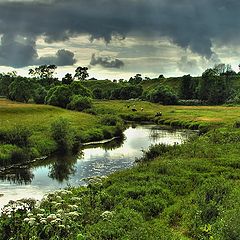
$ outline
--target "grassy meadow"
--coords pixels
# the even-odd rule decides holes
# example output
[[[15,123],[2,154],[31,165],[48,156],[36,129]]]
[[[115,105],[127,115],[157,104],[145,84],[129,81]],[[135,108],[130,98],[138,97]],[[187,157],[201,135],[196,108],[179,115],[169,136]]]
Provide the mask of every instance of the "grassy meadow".
[[[115,114],[119,114],[123,118],[127,120],[152,120],[161,123],[174,125],[178,126],[198,128],[202,126],[214,127],[215,126],[232,126],[237,119],[238,121],[240,111],[240,107],[214,106],[167,106],[141,101],[128,101],[114,100],[112,101],[103,101],[95,102],[95,107],[98,112],[109,112]],[[161,117],[154,117],[159,112],[163,113]],[[133,107],[139,110],[136,112],[132,112],[131,109]],[[143,111],[140,109],[143,108]]]
[[[101,140],[105,138],[110,138],[117,134],[114,126],[103,126],[100,121],[100,117],[94,115],[81,112],[67,110],[47,105],[26,104],[8,101],[10,100],[0,99],[0,132],[7,132],[13,129],[25,128],[32,134],[29,138],[29,146],[26,150],[31,152],[31,158],[45,156],[43,155],[48,155],[56,151],[56,145],[52,138],[50,133],[52,124],[60,118],[67,119],[69,122],[72,129],[76,135],[77,141],[82,142]],[[0,161],[4,162],[3,165],[7,164],[9,158],[10,158],[13,151],[18,150],[10,144],[0,144]]]
[[[208,106],[167,106],[141,101],[108,100],[98,101],[94,101],[92,111],[88,113],[73,111],[47,105],[27,104],[14,102],[4,99],[0,99],[0,134],[9,131],[16,131],[20,134],[18,129],[26,129],[30,132],[29,137],[29,143],[27,148],[17,147],[10,141],[0,145],[0,157],[1,165],[6,165],[18,162],[23,158],[34,158],[49,155],[56,151],[56,144],[51,137],[51,125],[60,118],[67,119],[76,137],[76,142],[83,142],[99,140],[110,138],[119,134],[119,130],[117,126],[110,126],[101,122],[102,116],[117,116],[121,119],[128,121],[136,121],[140,122],[147,121],[151,121],[160,124],[164,124],[202,130],[200,131],[205,132],[212,128],[223,126],[233,126],[239,115],[240,107]],[[19,150],[22,156],[22,152],[28,152],[31,156],[27,156],[18,157]],[[12,153],[16,159],[12,162],[8,160],[12,157]],[[162,112],[162,116],[155,117],[158,112]],[[137,111],[131,111],[134,107]]]
[[[68,118],[74,128],[84,135],[86,131],[103,128],[99,120],[101,116],[109,113],[119,116],[125,120],[152,121],[179,126],[203,129],[205,133],[181,145],[170,146],[162,145],[152,146],[138,161],[138,165],[130,169],[115,173],[105,178],[90,178],[88,187],[70,188],[47,195],[37,206],[33,200],[21,200],[16,203],[11,203],[3,209],[3,213],[0,219],[0,230],[3,240],[10,239],[19,240],[32,239],[113,240],[140,240],[238,240],[240,235],[239,209],[240,193],[240,136],[239,121],[240,107],[212,106],[166,106],[140,101],[94,101],[94,115],[65,110],[51,106],[13,103],[5,100],[0,100],[0,115],[1,129],[8,129],[14,124],[20,124],[28,126],[33,132],[31,141],[38,145],[48,137],[50,123],[60,116]],[[162,117],[155,117],[157,112],[162,112]],[[137,112],[133,112],[131,108],[136,108]]]

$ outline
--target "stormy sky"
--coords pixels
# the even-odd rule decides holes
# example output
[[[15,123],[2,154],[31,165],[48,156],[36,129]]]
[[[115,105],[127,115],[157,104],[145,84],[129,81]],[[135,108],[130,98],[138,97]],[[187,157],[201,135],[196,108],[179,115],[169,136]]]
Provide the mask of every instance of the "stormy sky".
[[[60,73],[73,72],[77,66],[89,66],[90,77],[105,78],[128,78],[140,72],[143,76],[155,77],[161,74],[168,76],[179,76],[189,73],[193,75],[199,75],[207,68],[221,62],[231,64],[234,70],[238,70],[240,50],[239,44],[240,40],[240,20],[238,16],[240,9],[240,1],[236,0],[96,0],[0,0],[0,71],[16,69],[20,74],[26,72],[30,67],[45,64],[57,64]]]

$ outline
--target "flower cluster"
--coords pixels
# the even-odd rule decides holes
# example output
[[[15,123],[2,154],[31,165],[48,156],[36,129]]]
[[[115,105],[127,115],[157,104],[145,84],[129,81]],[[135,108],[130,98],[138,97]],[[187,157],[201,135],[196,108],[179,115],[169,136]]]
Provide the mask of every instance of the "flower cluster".
[[[106,211],[101,214],[101,218],[104,220],[109,220],[113,217],[114,213],[115,212],[110,211]]]
[[[10,201],[8,204],[3,207],[2,211],[2,215],[4,215],[10,217],[14,216],[15,213],[20,212],[28,212],[33,209],[34,205],[36,204],[36,200],[34,199],[19,199],[21,200],[14,201]]]
[[[78,211],[79,206],[77,205],[81,199],[77,197],[72,197],[73,193],[68,190],[59,190],[45,196],[41,201],[39,206],[35,208],[34,215],[31,211],[24,220],[24,222],[30,225],[47,225],[63,229],[70,229],[70,223],[80,216]],[[65,198],[69,200],[67,201],[65,199]],[[72,203],[70,205],[69,201]]]

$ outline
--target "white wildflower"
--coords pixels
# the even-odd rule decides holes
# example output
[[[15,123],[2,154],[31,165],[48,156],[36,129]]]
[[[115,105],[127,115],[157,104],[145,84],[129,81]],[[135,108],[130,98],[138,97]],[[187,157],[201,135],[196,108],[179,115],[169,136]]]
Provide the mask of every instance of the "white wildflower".
[[[101,216],[103,219],[109,219],[113,217],[113,212],[110,211],[106,211],[102,213]]]
[[[73,217],[78,217],[79,215],[79,213],[75,211],[74,212],[70,212],[69,211],[68,216]]]
[[[22,221],[27,222],[29,222],[30,219],[28,218],[26,218]]]
[[[72,197],[71,200],[75,202],[77,202],[81,200],[81,198],[77,197]]]

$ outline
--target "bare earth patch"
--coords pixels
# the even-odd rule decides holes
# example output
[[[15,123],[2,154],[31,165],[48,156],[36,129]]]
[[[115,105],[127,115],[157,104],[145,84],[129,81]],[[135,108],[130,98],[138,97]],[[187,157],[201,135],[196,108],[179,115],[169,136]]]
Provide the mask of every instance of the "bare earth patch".
[[[203,117],[199,117],[194,120],[200,121],[211,122],[223,122],[223,119],[221,118],[217,118]]]

